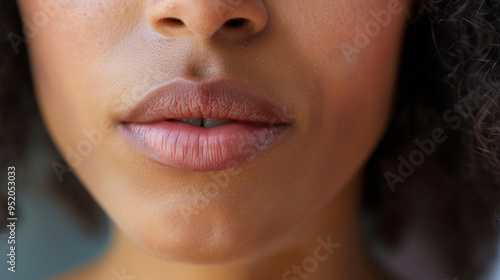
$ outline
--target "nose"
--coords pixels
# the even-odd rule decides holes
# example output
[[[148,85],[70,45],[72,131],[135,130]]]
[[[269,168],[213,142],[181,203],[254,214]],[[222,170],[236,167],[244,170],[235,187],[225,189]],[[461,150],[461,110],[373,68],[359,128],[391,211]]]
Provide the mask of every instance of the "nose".
[[[151,4],[147,7],[146,14],[147,20],[150,26],[157,32],[169,37],[190,35],[205,39],[220,34],[240,39],[246,39],[262,31],[265,27],[267,23],[267,11],[261,0],[153,0]]]

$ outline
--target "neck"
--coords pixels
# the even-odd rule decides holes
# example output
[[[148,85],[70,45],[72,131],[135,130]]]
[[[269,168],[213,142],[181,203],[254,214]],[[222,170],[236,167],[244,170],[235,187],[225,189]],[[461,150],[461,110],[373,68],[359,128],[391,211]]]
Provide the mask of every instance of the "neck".
[[[88,273],[93,275],[95,279],[133,279],[133,276],[142,279],[184,279],[197,280],[226,279],[237,280],[260,279],[286,279],[295,280],[308,279],[312,280],[327,279],[344,280],[351,279],[382,279],[372,262],[366,250],[361,238],[358,226],[360,203],[360,191],[363,185],[362,177],[358,176],[333,197],[303,228],[297,235],[290,247],[264,259],[236,265],[196,265],[167,262],[149,255],[134,244],[117,228],[113,225],[111,244],[105,253],[88,269]]]

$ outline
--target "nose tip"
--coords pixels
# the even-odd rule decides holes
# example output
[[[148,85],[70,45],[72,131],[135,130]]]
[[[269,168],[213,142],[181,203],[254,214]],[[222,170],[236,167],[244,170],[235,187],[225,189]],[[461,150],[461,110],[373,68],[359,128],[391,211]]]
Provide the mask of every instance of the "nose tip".
[[[146,16],[149,24],[155,31],[169,37],[177,36],[181,36],[189,34],[201,38],[209,38],[217,34],[222,33],[228,36],[236,37],[242,39],[258,33],[264,29],[267,23],[267,11],[261,0],[161,0],[153,3],[147,8]]]

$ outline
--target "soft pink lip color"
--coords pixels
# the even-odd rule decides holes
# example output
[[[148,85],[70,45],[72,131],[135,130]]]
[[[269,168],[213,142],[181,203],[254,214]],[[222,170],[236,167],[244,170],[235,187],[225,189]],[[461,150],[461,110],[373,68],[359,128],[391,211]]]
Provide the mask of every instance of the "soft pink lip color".
[[[207,81],[195,81],[180,77],[172,80],[167,83],[156,88],[146,94],[143,100],[126,115],[120,127],[131,140],[134,145],[140,148],[141,152],[159,163],[176,169],[201,172],[222,170],[232,168],[248,160],[253,156],[273,146],[291,126],[292,122],[289,115],[285,116],[283,108],[276,105],[259,93],[234,80],[227,78],[220,78]],[[205,128],[174,121],[175,118],[209,118],[230,119],[236,122],[213,128]]]

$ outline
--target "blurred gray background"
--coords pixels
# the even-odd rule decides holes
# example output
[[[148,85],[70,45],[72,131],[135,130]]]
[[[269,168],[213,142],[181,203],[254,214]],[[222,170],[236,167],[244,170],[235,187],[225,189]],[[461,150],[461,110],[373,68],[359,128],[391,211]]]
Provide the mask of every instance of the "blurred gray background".
[[[102,232],[97,236],[92,237],[86,234],[74,220],[74,216],[68,213],[49,191],[45,190],[41,187],[31,187],[26,191],[19,191],[16,196],[16,201],[23,215],[18,217],[16,225],[16,273],[6,270],[9,266],[7,253],[10,246],[6,241],[7,232],[2,232],[0,238],[1,265],[0,280],[37,280],[46,279],[53,275],[74,267],[96,256],[106,247],[109,239],[109,223],[105,225]]]

